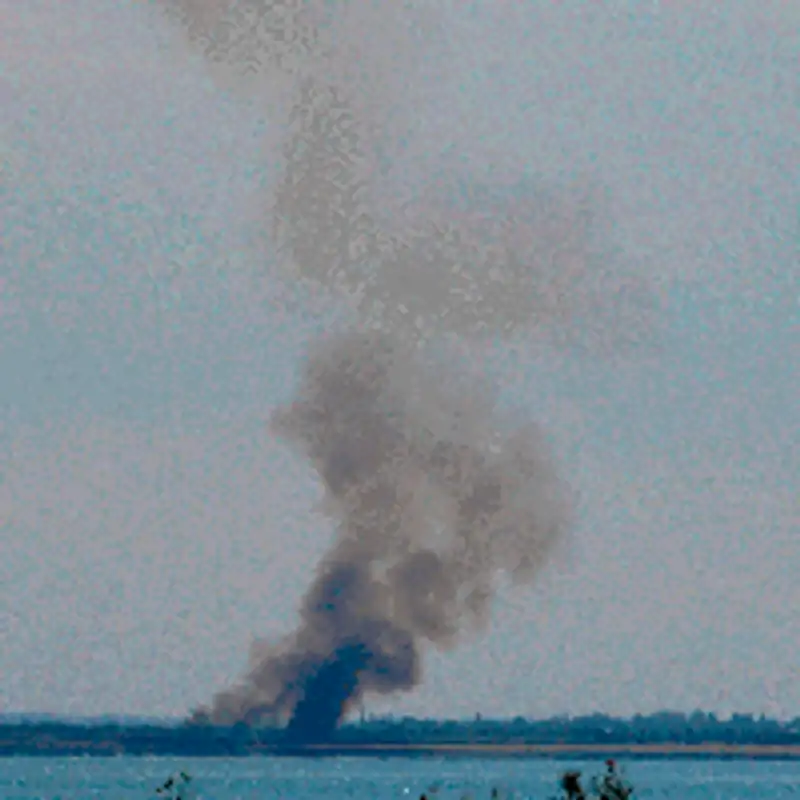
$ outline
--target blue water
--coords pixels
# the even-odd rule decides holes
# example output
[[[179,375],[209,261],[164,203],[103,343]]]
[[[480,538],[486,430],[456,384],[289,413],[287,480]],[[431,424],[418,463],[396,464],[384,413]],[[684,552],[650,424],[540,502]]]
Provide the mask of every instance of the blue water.
[[[545,799],[554,794],[557,778],[566,767],[582,769],[587,777],[601,770],[601,762],[582,763],[541,760],[516,761],[375,759],[304,760],[259,758],[241,759],[172,759],[0,758],[0,797],[6,800],[62,800],[82,798],[103,798],[153,800],[156,788],[171,774],[183,768],[193,776],[196,800],[234,800],[240,798],[288,798],[321,800],[328,798],[379,798],[383,800],[417,800],[425,790],[430,800],[461,800],[466,794],[474,800],[488,800],[492,787],[499,787],[501,800]],[[674,798],[678,800],[701,800],[745,798],[778,800],[800,795],[800,762],[702,761],[633,761],[624,766],[640,798]]]

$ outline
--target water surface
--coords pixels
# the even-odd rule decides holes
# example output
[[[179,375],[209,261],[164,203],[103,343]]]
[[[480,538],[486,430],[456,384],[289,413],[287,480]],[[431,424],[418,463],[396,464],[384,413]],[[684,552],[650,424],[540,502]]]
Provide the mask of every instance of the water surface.
[[[467,794],[474,800],[488,800],[492,787],[499,787],[501,800],[546,799],[555,793],[556,780],[568,762],[548,760],[521,760],[369,759],[353,758],[309,760],[272,758],[218,759],[126,758],[101,759],[85,758],[0,758],[0,797],[6,800],[76,800],[80,798],[150,799],[157,797],[154,790],[173,772],[186,769],[194,778],[196,800],[236,800],[240,798],[296,798],[300,800],[326,800],[330,798],[374,798],[382,800],[416,800],[424,790],[431,800],[461,800]],[[625,771],[638,790],[638,797],[689,800],[782,798],[795,797],[800,791],[800,761],[769,762],[705,760],[631,761]],[[602,762],[569,762],[589,776],[602,768]]]

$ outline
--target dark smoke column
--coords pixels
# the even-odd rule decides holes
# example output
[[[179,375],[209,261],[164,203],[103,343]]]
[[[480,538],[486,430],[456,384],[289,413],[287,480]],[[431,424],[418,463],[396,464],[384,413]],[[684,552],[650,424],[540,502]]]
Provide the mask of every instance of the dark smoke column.
[[[368,666],[371,656],[363,644],[357,643],[342,646],[309,677],[303,688],[303,694],[296,706],[286,730],[286,741],[291,744],[323,743],[332,741],[337,727],[351,697],[356,693],[361,672]]]

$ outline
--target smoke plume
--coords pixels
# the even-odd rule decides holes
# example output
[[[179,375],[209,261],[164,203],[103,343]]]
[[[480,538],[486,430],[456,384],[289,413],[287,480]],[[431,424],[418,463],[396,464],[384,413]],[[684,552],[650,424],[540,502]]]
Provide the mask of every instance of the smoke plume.
[[[414,45],[405,23],[366,2],[342,2],[327,25],[325,3],[161,0],[179,14],[212,63],[221,61],[294,83],[294,100],[283,153],[283,177],[265,211],[274,247],[298,283],[325,289],[350,300],[361,320],[354,330],[329,335],[313,346],[292,404],[275,412],[271,428],[310,460],[324,484],[327,509],[337,533],[303,600],[296,632],[274,646],[254,648],[249,669],[241,683],[217,695],[204,714],[217,722],[286,723],[290,741],[328,741],[348,708],[365,694],[411,690],[422,681],[422,660],[427,647],[450,648],[487,626],[491,603],[503,574],[519,585],[533,582],[569,526],[569,497],[537,427],[500,418],[488,389],[466,382],[456,371],[422,362],[417,345],[439,333],[495,333],[575,319],[598,297],[592,269],[597,252],[591,215],[597,196],[589,192],[571,205],[542,190],[533,206],[508,210],[489,203],[479,217],[441,219],[429,208],[416,217],[376,213],[375,152],[386,129],[396,124],[386,100],[401,90],[395,75],[413,75]],[[367,80],[359,79],[359,60],[366,42],[373,48]]]

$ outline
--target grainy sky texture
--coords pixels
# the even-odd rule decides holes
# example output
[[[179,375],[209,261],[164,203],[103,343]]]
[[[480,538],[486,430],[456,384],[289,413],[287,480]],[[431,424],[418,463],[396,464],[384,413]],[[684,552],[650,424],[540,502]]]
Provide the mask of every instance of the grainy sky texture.
[[[577,521],[568,545],[529,591],[499,595],[489,633],[448,654],[427,653],[425,683],[413,694],[373,703],[371,709],[439,715],[647,711],[665,707],[800,715],[800,210],[799,14],[779,0],[676,3],[623,2],[542,4],[486,2],[441,5],[447,42],[428,32],[409,87],[399,85],[374,191],[385,199],[424,195],[438,172],[490,186],[523,172],[567,188],[587,180],[604,187],[619,264],[658,297],[658,307],[634,344],[594,346],[614,319],[629,279],[603,283],[597,305],[586,309],[574,340],[532,330],[507,343],[460,348],[466,367],[491,376],[502,403],[543,425],[577,499]],[[267,430],[271,411],[291,398],[309,344],[332,319],[303,308],[265,257],[257,204],[275,183],[283,120],[278,90],[232,91],[147,4],[77,0],[0,0],[1,190],[0,238],[0,710],[181,715],[239,676],[254,637],[274,638],[294,628],[299,600],[331,538],[331,523],[313,510],[322,491],[312,469]]]

